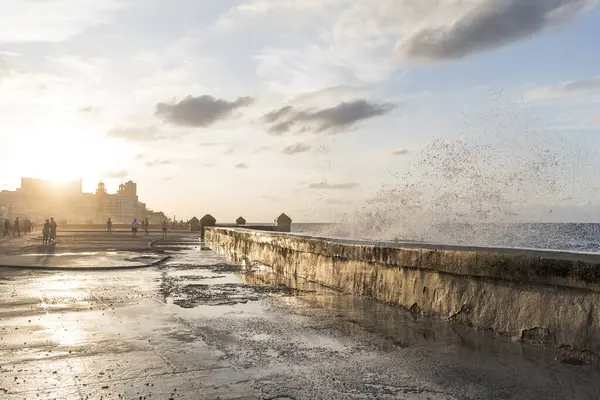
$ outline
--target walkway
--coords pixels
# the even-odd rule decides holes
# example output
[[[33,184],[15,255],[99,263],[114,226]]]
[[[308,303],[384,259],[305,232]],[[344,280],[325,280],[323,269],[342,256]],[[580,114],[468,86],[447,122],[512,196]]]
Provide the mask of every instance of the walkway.
[[[516,344],[505,338],[492,338],[459,326],[420,317],[383,304],[340,294],[307,283],[284,280],[261,270],[246,271],[201,246],[195,237],[180,236],[159,243],[150,251],[139,246],[137,254],[167,254],[173,256],[163,264],[150,268],[119,270],[41,270],[0,268],[0,399],[9,399],[299,399],[595,399],[600,391],[600,372],[592,367],[558,362],[552,352]],[[107,241],[111,248],[135,250],[131,242],[118,243],[122,238],[108,238],[90,235],[88,247],[82,239],[78,246],[64,239],[65,251],[103,251],[97,243]],[[92,267],[104,262],[92,255],[86,257]]]

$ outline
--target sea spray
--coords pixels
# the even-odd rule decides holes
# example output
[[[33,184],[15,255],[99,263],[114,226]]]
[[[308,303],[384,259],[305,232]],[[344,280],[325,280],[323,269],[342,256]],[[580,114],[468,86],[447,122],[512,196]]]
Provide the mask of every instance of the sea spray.
[[[328,231],[327,235],[380,240],[425,241],[444,243],[482,245],[520,245],[520,236],[512,224],[518,222],[548,222],[543,219],[552,220],[554,210],[574,205],[583,198],[592,198],[597,195],[600,184],[599,178],[594,171],[598,168],[598,157],[596,151],[578,145],[559,134],[539,130],[535,131],[483,135],[464,134],[454,139],[434,139],[411,158],[409,171],[400,176],[393,187],[382,189],[357,210],[343,217],[341,223]]]

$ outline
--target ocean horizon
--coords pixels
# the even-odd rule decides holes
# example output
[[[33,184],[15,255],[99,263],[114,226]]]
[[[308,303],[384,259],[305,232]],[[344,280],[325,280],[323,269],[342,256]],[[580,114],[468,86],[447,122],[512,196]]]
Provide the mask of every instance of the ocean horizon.
[[[414,232],[405,232],[400,228],[396,229],[388,227],[380,230],[370,228],[362,230],[360,226],[340,223],[301,223],[292,223],[292,233],[347,239],[407,242],[413,241],[452,245],[463,245],[520,248],[545,249],[582,252],[600,253],[600,223],[584,222],[559,223],[551,222],[538,222],[516,223],[512,222],[500,223],[450,223],[433,226],[418,233]]]

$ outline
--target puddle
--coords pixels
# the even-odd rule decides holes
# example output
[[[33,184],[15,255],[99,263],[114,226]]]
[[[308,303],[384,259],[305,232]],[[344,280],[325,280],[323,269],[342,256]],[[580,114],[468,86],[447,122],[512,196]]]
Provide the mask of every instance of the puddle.
[[[459,357],[470,357],[474,354],[491,356],[500,360],[509,360],[514,357],[525,358],[541,363],[583,365],[575,358],[560,356],[560,350],[539,347],[519,342],[484,331],[477,331],[459,324],[423,315],[398,307],[382,303],[363,297],[344,294],[332,289],[301,279],[280,276],[264,268],[241,276],[250,286],[263,285],[270,287],[282,285],[288,288],[285,292],[289,297],[281,297],[279,301],[294,308],[296,313],[325,321],[322,329],[328,330],[330,334],[334,330],[346,335],[359,335],[363,332],[368,332],[381,340],[377,345],[380,349],[387,352],[402,348],[419,348]]]
[[[297,348],[332,347],[323,336],[360,336],[366,333],[377,339],[372,345],[385,352],[391,352],[406,348],[419,349],[460,358],[470,357],[475,354],[492,356],[499,360],[509,360],[516,357],[551,363],[576,364],[570,358],[562,357],[554,350],[541,348],[468,328],[459,324],[421,315],[417,313],[362,297],[344,294],[332,289],[301,279],[277,275],[267,268],[256,265],[250,270],[239,264],[224,262],[223,257],[195,250],[181,253],[163,267],[159,281],[160,291],[166,302],[182,309],[197,309],[196,313],[217,317],[240,312],[239,306],[255,303],[264,310],[254,310],[256,316],[267,320],[270,314],[269,307],[279,307],[289,313],[288,318],[295,316],[316,320],[312,333],[308,334],[297,343]],[[252,337],[257,342],[270,341],[264,332],[257,331]],[[277,301],[263,304],[261,300],[275,297]]]

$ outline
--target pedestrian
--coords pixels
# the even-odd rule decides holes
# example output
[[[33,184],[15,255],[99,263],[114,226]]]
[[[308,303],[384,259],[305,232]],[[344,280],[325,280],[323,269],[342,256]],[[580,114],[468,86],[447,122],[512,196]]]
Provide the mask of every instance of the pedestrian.
[[[47,218],[44,224],[42,229],[43,239],[43,245],[49,244],[50,236],[50,222]]]
[[[137,236],[137,233],[139,225],[139,221],[136,221],[138,220],[134,218],[134,220],[132,222],[132,232],[133,236]]]
[[[13,231],[12,236],[15,236],[15,231],[17,234],[17,236],[20,236],[20,234],[19,219],[20,218],[16,217],[13,228]]]
[[[145,220],[145,234],[148,235],[149,233],[149,222],[147,217]]]
[[[50,243],[56,243],[57,229],[57,223],[55,222],[53,217],[51,217],[50,220]]]
[[[108,234],[112,234],[112,223],[111,218],[108,218],[107,223],[106,221],[106,226]]]
[[[3,236],[6,236],[10,234],[10,223],[9,219],[5,219],[3,226]]]
[[[162,225],[162,237],[166,237],[167,235],[167,221],[165,220]]]

